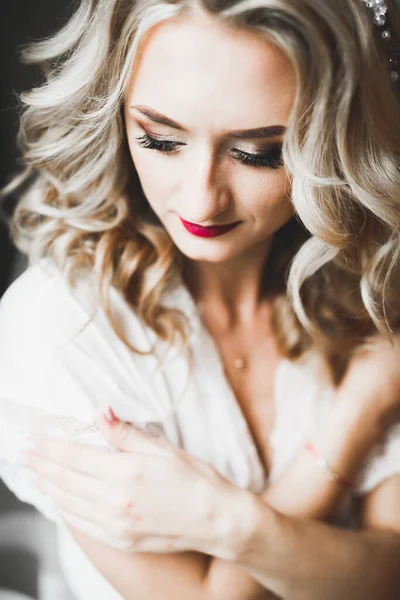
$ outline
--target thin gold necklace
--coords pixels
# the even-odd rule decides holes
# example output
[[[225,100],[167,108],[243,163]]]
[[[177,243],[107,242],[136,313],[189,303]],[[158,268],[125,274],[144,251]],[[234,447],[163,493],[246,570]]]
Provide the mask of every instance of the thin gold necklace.
[[[240,357],[236,357],[233,361],[232,363],[236,370],[240,371],[244,371],[247,367],[247,362],[244,358]],[[199,306],[197,306],[198,311],[203,321],[203,325],[205,325],[204,319],[205,315],[205,313],[204,309]]]

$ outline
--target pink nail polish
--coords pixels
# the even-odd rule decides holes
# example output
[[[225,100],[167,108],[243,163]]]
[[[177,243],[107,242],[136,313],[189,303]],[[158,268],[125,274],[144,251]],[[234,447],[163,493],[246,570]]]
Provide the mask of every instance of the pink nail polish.
[[[109,423],[115,423],[117,420],[115,415],[111,407],[109,405],[103,412],[104,416]]]

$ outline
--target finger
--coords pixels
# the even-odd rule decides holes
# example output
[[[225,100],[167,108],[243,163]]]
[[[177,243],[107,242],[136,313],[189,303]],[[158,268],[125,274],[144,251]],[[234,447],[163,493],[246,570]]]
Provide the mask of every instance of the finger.
[[[122,540],[109,535],[99,526],[77,516],[66,510],[60,509],[59,514],[60,516],[66,524],[79,532],[84,534],[109,546],[126,551],[134,551],[134,543],[130,540]]]
[[[33,454],[42,458],[48,461],[56,463],[66,468],[95,477],[102,480],[104,477],[104,472],[112,472],[112,466],[115,455],[113,451],[108,450],[74,442],[71,442],[53,437],[42,435],[35,435],[30,438],[34,445]]]
[[[109,444],[122,451],[129,452],[138,452],[162,456],[171,455],[179,450],[168,441],[157,437],[145,431],[140,430],[129,423],[121,421],[115,417],[112,422],[105,417],[103,412],[100,412],[97,419],[98,426],[103,436]]]
[[[175,541],[168,538],[152,536],[148,537],[142,537],[138,536],[137,540],[131,539],[122,539],[107,535],[102,528],[72,514],[65,510],[60,510],[59,514],[65,523],[73,529],[107,545],[123,551],[128,552],[167,554],[174,553],[178,551],[186,550],[186,548],[181,548],[177,546]]]
[[[39,477],[56,486],[60,489],[70,493],[78,493],[82,497],[93,502],[101,498],[105,491],[104,484],[98,480],[87,475],[79,473],[54,463],[33,454],[27,457],[26,464],[27,468],[35,472]]]
[[[39,477],[36,481],[36,486],[46,495],[50,497],[55,506],[59,510],[65,510],[76,516],[88,521],[96,525],[100,526],[107,521],[107,518],[95,504],[91,501],[61,489],[52,483]]]
[[[124,524],[123,520],[105,511],[99,506],[90,501],[60,489],[60,488],[45,480],[39,479],[36,482],[37,487],[45,494],[49,496],[58,512],[65,511],[75,516],[101,528],[107,535],[117,538],[123,538],[127,528]]]

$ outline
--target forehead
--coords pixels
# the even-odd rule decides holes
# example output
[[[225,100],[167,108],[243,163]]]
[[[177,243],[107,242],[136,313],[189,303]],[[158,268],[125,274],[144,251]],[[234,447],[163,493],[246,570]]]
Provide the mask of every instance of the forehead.
[[[182,17],[164,22],[153,28],[143,40],[133,69],[126,100],[130,104],[146,104],[190,128],[199,129],[236,129],[253,128],[275,124],[287,124],[295,93],[295,77],[290,62],[281,50],[255,33],[243,30],[234,30],[221,22],[197,16]]]

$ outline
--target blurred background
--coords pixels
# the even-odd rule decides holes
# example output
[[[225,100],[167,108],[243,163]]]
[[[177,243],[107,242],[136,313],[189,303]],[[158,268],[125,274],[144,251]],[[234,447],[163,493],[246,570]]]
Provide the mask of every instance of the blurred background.
[[[56,543],[53,526],[30,506],[19,501],[0,480],[0,600],[25,600],[34,598],[41,600],[73,600],[58,569],[56,555]],[[19,64],[18,48],[22,45],[51,34],[66,22],[76,3],[69,0],[0,0],[0,7],[0,145],[0,187],[4,186],[20,166],[16,142],[18,119],[17,94],[40,82],[40,74],[36,68]],[[0,297],[16,276],[25,268],[25,259],[13,248],[5,224],[0,219]],[[7,209],[13,208],[8,202]]]
[[[0,94],[0,187],[4,185],[18,168],[18,154],[16,146],[16,136],[18,128],[18,116],[17,95],[21,92],[40,82],[40,74],[36,68],[31,66],[21,65],[19,61],[18,50],[22,45],[49,35],[54,32],[67,21],[77,2],[69,0],[0,0],[0,79],[1,83]],[[13,249],[4,223],[0,223],[0,297],[18,271],[23,268],[23,261]]]

